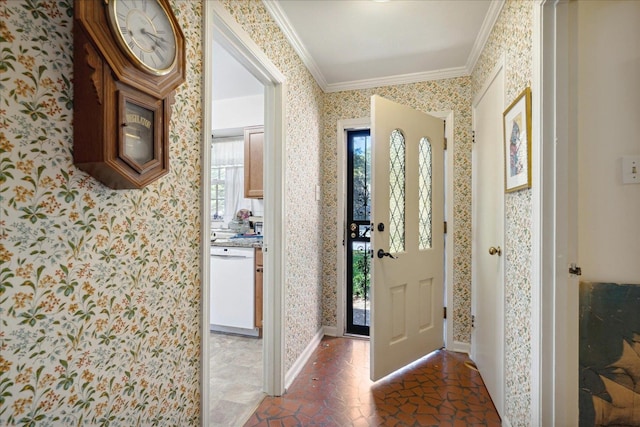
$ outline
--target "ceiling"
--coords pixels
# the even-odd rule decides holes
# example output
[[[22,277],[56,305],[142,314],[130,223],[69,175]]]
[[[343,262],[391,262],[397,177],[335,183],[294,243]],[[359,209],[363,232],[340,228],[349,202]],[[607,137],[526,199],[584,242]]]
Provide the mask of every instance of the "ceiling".
[[[265,6],[325,93],[331,92],[456,77],[470,74],[505,0],[263,0]],[[214,93],[214,97],[245,96],[253,93],[243,93],[249,90],[262,92],[262,86],[238,64],[219,46],[214,46],[214,59],[218,48],[222,53],[214,61],[214,86],[217,73],[224,79],[224,96]]]
[[[214,39],[213,44],[213,70],[212,74],[213,84],[213,91],[212,95],[214,101],[232,98],[237,98],[256,95],[264,93],[264,85],[259,81],[250,73],[218,43]]]

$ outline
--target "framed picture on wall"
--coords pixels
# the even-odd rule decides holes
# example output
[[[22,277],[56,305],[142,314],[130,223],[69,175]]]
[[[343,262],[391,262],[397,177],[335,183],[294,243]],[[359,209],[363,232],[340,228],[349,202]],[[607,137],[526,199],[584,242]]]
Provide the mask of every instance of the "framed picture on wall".
[[[505,192],[511,192],[531,187],[531,91],[528,86],[512,103],[503,114],[504,146],[505,158]]]

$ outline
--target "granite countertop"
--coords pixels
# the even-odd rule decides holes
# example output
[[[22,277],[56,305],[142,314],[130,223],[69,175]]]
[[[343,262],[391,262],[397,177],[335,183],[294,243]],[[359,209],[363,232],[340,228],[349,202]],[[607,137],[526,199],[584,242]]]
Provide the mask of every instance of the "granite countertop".
[[[242,238],[220,239],[216,239],[211,241],[211,246],[234,247],[259,248],[263,246],[262,238],[247,237],[249,238]]]

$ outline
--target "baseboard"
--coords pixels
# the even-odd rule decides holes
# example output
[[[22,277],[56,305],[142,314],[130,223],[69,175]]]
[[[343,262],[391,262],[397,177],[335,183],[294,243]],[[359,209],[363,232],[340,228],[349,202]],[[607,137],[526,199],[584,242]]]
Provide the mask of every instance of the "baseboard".
[[[321,327],[295,362],[292,366],[287,372],[285,376],[285,390],[288,389],[307,362],[313,353],[320,343],[324,335],[324,329],[325,328]]]
[[[333,326],[324,326],[323,328],[325,337],[326,336],[337,337],[339,336],[338,333],[337,327]]]
[[[470,355],[471,351],[470,343],[466,343],[458,341],[454,341],[452,345],[447,348],[447,350],[451,351],[464,353]]]

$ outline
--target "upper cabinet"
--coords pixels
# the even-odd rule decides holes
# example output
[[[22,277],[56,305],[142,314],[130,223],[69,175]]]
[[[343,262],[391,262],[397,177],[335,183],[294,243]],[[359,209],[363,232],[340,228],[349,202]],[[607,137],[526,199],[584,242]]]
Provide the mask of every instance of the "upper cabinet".
[[[253,127],[248,127],[244,129],[244,190],[245,198],[251,198],[262,199],[264,194],[263,187],[263,156],[264,126],[255,126]]]

